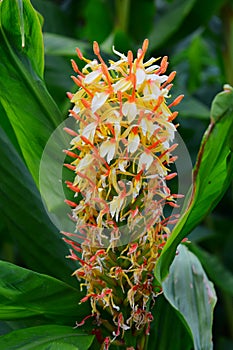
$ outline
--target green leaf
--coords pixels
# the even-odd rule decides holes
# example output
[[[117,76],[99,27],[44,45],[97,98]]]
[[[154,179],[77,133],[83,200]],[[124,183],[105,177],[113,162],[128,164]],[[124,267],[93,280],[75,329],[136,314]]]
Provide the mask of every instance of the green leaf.
[[[1,156],[0,169],[0,208],[12,236],[18,242],[23,261],[34,270],[52,275],[65,281],[71,284],[77,285],[77,281],[69,275],[78,267],[72,261],[65,258],[68,252],[68,248],[62,240],[61,235],[56,227],[51,222],[43,206],[40,195],[27,168],[1,128],[0,129],[0,152]]]
[[[81,296],[81,292],[52,277],[34,272],[4,261],[0,261],[0,320],[12,320],[34,318],[41,320],[52,321],[59,324],[74,325],[76,321],[79,322],[89,313],[89,305],[79,304]]]
[[[74,33],[74,28],[73,17],[71,21],[69,14],[63,8],[67,6],[62,6],[58,2],[39,0],[31,0],[32,6],[40,13],[43,20],[43,31],[65,35],[70,35],[70,33]],[[71,10],[73,15],[76,10]]]
[[[171,304],[182,316],[188,330],[189,329],[193,338],[195,350],[210,350],[213,348],[212,339],[212,332],[213,310],[217,300],[213,285],[208,279],[199,261],[195,255],[188,251],[187,247],[180,245],[178,249],[178,254],[175,258],[171,266],[168,278],[162,283],[164,294],[166,298]]]
[[[1,59],[0,72],[0,101],[11,123],[16,135],[24,157],[36,183],[38,184],[39,170],[39,162],[45,145],[47,140],[54,129],[62,120],[60,112],[52,99],[49,95],[42,79],[44,66],[42,35],[40,21],[38,15],[31,5],[29,0],[22,0],[24,27],[25,46],[22,48],[21,29],[22,15],[20,16],[18,5],[18,1],[14,0],[10,1],[4,0],[0,2],[0,55]]]
[[[196,0],[176,0],[171,4],[167,5],[164,13],[160,13],[157,17],[157,21],[155,21],[153,28],[148,37],[150,42],[150,49],[153,50],[161,46],[178,30],[185,18],[191,10]]]
[[[60,35],[52,33],[48,33],[46,32],[43,34],[44,40],[45,55],[60,56],[66,56],[70,57],[72,56],[76,56],[76,51],[74,50],[78,47],[83,53],[89,47],[85,42]]]
[[[154,25],[155,3],[153,0],[142,1],[140,0],[134,0],[133,2],[131,1],[129,21],[128,27],[128,31],[131,37],[133,38],[134,42],[140,43],[144,42],[143,41],[147,36],[149,32],[153,27]],[[124,0],[122,1],[124,4]]]
[[[180,318],[178,313],[162,295],[155,299],[155,305],[153,309],[153,315],[154,319],[151,325],[149,338],[148,345],[148,349],[159,350],[179,350],[183,349],[188,350],[193,350],[193,342],[189,332],[188,332]]]
[[[176,109],[180,114],[181,118],[190,118],[205,119],[205,120],[209,119],[209,112],[210,112],[206,105],[197,99],[193,97],[187,93],[185,93],[185,98],[180,105],[176,107]]]
[[[1,336],[10,332],[11,330],[12,332],[12,328],[6,323],[8,322],[4,322],[0,321],[0,336]]]
[[[15,350],[13,349],[22,350],[60,350],[58,349],[67,350],[88,350],[93,342],[94,336],[81,333],[80,332],[69,327],[54,325],[48,325],[42,326],[32,327],[24,329],[14,331],[4,336],[0,337],[0,348],[3,350]]]
[[[1,104],[0,105],[0,125],[3,129],[9,138],[11,142],[14,146],[14,147],[20,155],[22,155],[21,150],[18,143],[15,133],[7,116],[4,109],[3,108]]]
[[[23,4],[22,0],[18,0],[19,13],[20,17],[20,27],[22,42],[22,47],[25,47],[25,36],[24,23],[23,8]]]
[[[224,91],[218,94],[213,101],[211,109],[211,121],[209,126],[203,137],[193,174],[193,186],[189,200],[188,208],[183,214],[174,229],[164,248],[156,266],[155,273],[159,281],[165,278],[168,272],[169,267],[176,253],[176,249],[181,240],[189,234],[217,204],[224,194],[230,183],[233,177],[233,109],[233,88],[226,86]]]
[[[85,24],[84,31],[83,35],[91,42],[95,40],[99,42],[104,41],[111,32],[113,28],[114,19],[114,15],[109,1],[105,0],[89,0],[85,7],[84,14]]]
[[[196,245],[192,243],[187,245],[188,249],[196,255],[203,266],[206,272],[210,278],[214,283],[217,286],[223,291],[233,296],[233,275],[230,270],[227,269],[219,259],[219,258],[207,252],[201,248]]]
[[[226,0],[216,0],[208,1],[196,0],[194,5],[192,9],[186,17],[183,24],[182,23],[181,31],[186,35],[191,32],[198,28],[202,27],[208,23],[218,12],[220,8],[224,5],[225,1]],[[193,20],[195,17],[195,21]],[[201,7],[201,12],[200,10]]]

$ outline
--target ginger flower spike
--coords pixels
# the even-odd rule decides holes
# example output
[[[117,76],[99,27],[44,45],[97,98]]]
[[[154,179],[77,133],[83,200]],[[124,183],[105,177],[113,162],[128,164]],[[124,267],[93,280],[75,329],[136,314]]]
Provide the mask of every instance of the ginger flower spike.
[[[153,318],[151,311],[155,298],[163,291],[156,284],[153,272],[162,249],[171,233],[167,225],[170,219],[173,223],[177,220],[177,215],[165,216],[164,207],[177,207],[176,200],[180,195],[172,193],[168,186],[169,180],[176,176],[169,168],[176,158],[172,153],[178,145],[173,142],[177,127],[172,123],[178,113],[169,109],[181,102],[182,95],[167,105],[175,73],[165,74],[168,64],[167,57],[145,59],[148,43],[146,39],[134,58],[130,50],[126,55],[113,49],[119,59],[105,63],[101,55],[99,45],[94,41],[93,50],[96,58],[92,60],[85,58],[77,48],[78,57],[86,63],[81,71],[73,60],[72,64],[75,74],[72,78],[78,88],[76,93],[68,95],[74,105],[70,112],[76,121],[76,130],[65,129],[72,137],[69,150],[64,151],[74,160],[65,165],[74,174],[72,182],[67,181],[67,186],[74,192],[73,199],[65,201],[72,207],[72,218],[76,226],[75,232],[65,233],[65,241],[71,245],[69,258],[79,261],[80,267],[74,273],[86,291],[86,295],[80,302],[90,302],[93,313],[76,325],[81,327],[89,316],[95,322],[94,332],[101,343],[102,349],[108,349],[112,343],[135,349],[141,349],[150,330],[150,325]]]

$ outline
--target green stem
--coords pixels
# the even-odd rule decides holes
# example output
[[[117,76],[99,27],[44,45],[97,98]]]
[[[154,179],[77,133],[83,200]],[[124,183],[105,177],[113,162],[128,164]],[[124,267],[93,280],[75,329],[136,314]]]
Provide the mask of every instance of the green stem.
[[[115,0],[116,16],[117,20],[116,27],[122,31],[126,33],[127,33],[128,28],[128,24],[130,5],[130,0]]]
[[[149,336],[144,333],[142,333],[139,338],[138,342],[137,343],[137,348],[135,349],[140,350],[147,350],[148,344],[148,340]]]

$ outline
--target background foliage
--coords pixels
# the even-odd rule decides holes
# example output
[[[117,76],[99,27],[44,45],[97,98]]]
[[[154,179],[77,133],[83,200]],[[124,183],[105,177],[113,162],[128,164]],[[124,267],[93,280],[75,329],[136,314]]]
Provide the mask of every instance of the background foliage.
[[[149,52],[156,57],[168,55],[170,60],[169,71],[176,70],[177,76],[173,90],[173,97],[182,93],[186,96],[179,108],[180,133],[185,141],[194,164],[201,140],[209,121],[211,103],[215,95],[222,90],[223,83],[233,84],[233,8],[232,1],[222,0],[204,1],[196,0],[134,0],[79,0],[32,0],[33,7],[42,15],[34,15],[35,33],[25,33],[20,10],[21,1],[13,1],[8,11],[13,11],[16,5],[19,13],[17,25],[21,35],[11,33],[12,22],[3,23],[12,42],[18,42],[20,46],[24,37],[29,35],[38,42],[37,48],[38,52],[27,52],[31,60],[26,62],[20,54],[21,47],[9,47],[1,33],[0,48],[2,67],[5,61],[16,69],[10,77],[7,71],[1,71],[1,88],[7,93],[0,105],[0,148],[1,152],[0,199],[0,255],[1,259],[53,276],[75,287],[77,282],[70,275],[75,268],[71,261],[64,261],[64,257],[67,253],[67,247],[57,238],[59,234],[46,215],[34,181],[38,176],[38,167],[44,144],[55,127],[66,118],[69,105],[65,92],[74,90],[73,81],[69,78],[72,73],[70,58],[76,58],[75,47],[79,47],[85,53],[92,56],[91,47],[93,40],[98,40],[106,57],[110,57],[112,44],[118,51],[125,51],[130,48],[135,52],[146,36],[150,41]],[[208,276],[215,283],[218,299],[214,319],[213,341],[217,350],[233,350],[233,254],[233,227],[232,223],[233,195],[232,183],[212,214],[211,212],[189,236],[192,243],[188,248],[199,258]],[[50,296],[57,290],[66,290],[67,301],[76,299],[73,288],[54,280],[54,287],[47,291]],[[42,39],[39,35],[41,22],[43,22],[43,36],[45,47],[45,85],[42,80],[43,74],[43,64]],[[1,323],[1,334],[18,328],[18,322]],[[70,325],[78,318],[70,315],[67,309],[65,325]],[[42,321],[51,322],[57,314],[45,315],[40,311]],[[51,328],[49,335],[56,336],[62,330]],[[15,88],[19,95],[12,101],[10,92]],[[24,112],[15,119],[15,110],[19,111],[24,103]],[[165,308],[165,312],[173,319],[174,310]],[[25,94],[25,86],[18,83],[26,78],[28,90]],[[31,159],[30,172],[24,162],[26,158]],[[30,325],[27,314],[22,326]],[[66,344],[67,349],[72,349],[72,341]],[[26,126],[30,132],[26,135],[23,131]],[[24,279],[36,278],[25,274]],[[32,145],[22,148],[23,143]],[[34,70],[37,74],[37,79],[33,74]],[[36,317],[36,312],[29,316]],[[88,338],[89,345],[93,339]],[[34,109],[30,108],[32,102]],[[25,105],[27,113],[25,118]],[[47,94],[47,89],[52,97]]]

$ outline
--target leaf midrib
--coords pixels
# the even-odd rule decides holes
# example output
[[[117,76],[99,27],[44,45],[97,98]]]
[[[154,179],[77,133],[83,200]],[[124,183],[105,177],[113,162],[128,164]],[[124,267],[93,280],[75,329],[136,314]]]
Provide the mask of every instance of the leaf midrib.
[[[26,73],[25,74],[25,69],[20,59],[16,59],[14,51],[12,50],[7,38],[6,33],[5,35],[4,29],[2,25],[2,8],[0,4],[0,30],[5,44],[7,48],[11,58],[13,62],[13,66],[17,67],[19,72],[23,77],[23,78],[31,90],[38,101],[40,106],[42,107],[44,112],[50,117],[49,120],[53,121],[53,126],[55,127],[57,126],[56,122],[54,125],[53,115],[49,113],[47,106],[44,102],[43,98],[41,98],[41,97],[34,85],[28,77]],[[39,77],[35,72],[33,68],[32,71],[35,75],[39,83],[43,83]],[[60,115],[60,112],[57,107],[57,109]],[[55,103],[54,106],[55,108]]]

